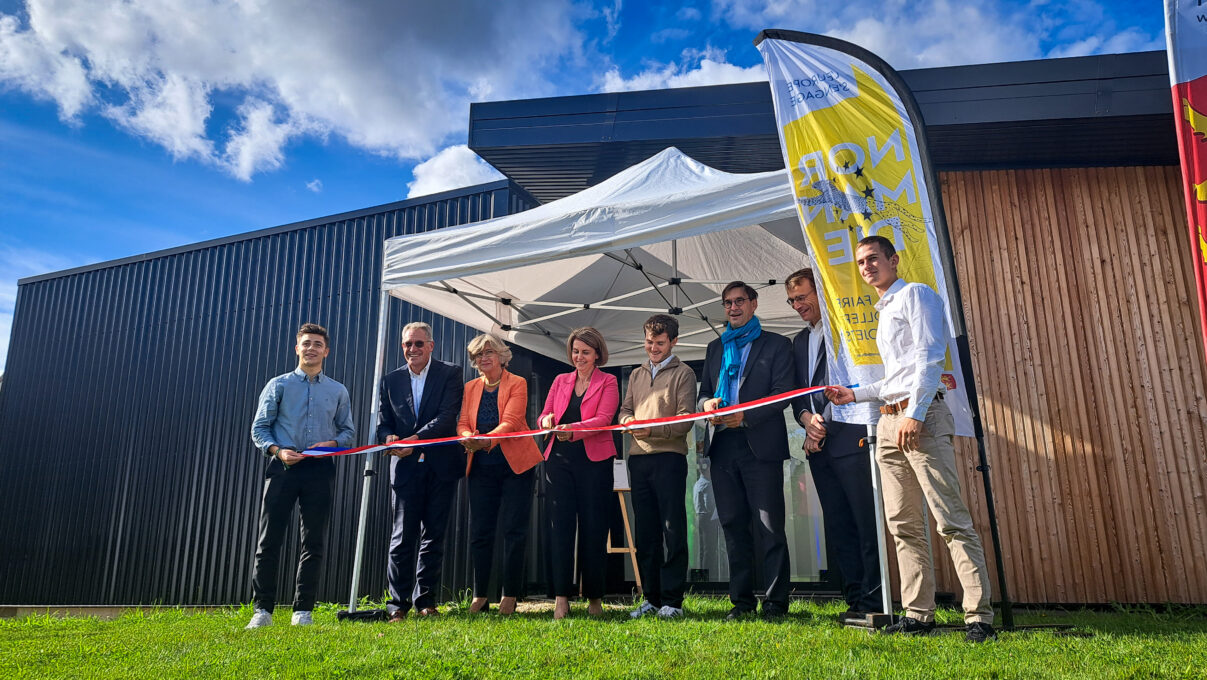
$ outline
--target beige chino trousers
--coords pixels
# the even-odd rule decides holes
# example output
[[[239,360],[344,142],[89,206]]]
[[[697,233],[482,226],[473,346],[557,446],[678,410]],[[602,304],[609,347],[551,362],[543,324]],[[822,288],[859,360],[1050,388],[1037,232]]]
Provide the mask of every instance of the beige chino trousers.
[[[928,408],[919,450],[904,451],[897,447],[897,431],[907,415],[881,415],[877,428],[877,461],[881,472],[886,519],[896,547],[901,584],[902,603],[909,617],[928,623],[935,618],[935,580],[923,507],[926,502],[935,519],[937,531],[947,545],[963,590],[963,606],[966,623],[992,623],[994,614],[990,602],[990,585],[983,548],[961,494],[954,453],[954,421],[949,408],[942,400],[935,399]]]

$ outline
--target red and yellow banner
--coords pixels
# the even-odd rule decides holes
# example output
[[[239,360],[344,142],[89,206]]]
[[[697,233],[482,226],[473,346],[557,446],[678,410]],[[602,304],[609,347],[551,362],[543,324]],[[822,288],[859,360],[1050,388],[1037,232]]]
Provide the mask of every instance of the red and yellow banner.
[[[1207,8],[1202,0],[1165,0],[1167,44],[1174,110],[1183,178],[1183,184],[1200,316],[1200,327],[1207,347]]]

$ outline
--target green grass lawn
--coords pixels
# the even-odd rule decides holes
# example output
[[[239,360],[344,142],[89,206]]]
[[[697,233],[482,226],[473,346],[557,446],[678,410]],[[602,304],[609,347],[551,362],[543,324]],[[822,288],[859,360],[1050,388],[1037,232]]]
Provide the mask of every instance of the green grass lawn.
[[[1207,677],[1207,608],[1179,608],[1168,611],[1069,612],[1039,611],[1017,613],[1015,622],[1075,624],[1075,635],[1050,631],[1001,633],[998,642],[970,646],[955,632],[913,640],[840,627],[833,618],[843,608],[836,603],[795,602],[784,622],[723,623],[727,600],[692,596],[686,604],[690,618],[676,621],[628,620],[628,607],[613,607],[597,621],[586,614],[584,604],[576,604],[569,619],[554,623],[549,610],[529,611],[510,618],[465,613],[463,603],[441,608],[449,613],[435,620],[411,618],[400,624],[337,623],[335,605],[315,611],[316,626],[291,628],[288,610],[278,610],[274,627],[252,631],[242,630],[251,613],[249,606],[196,615],[168,609],[151,613],[131,613],[114,620],[36,616],[0,621],[0,678],[51,677],[347,677],[466,678],[519,676],[573,678],[847,678],[1105,677],[1110,678]],[[941,611],[940,623],[961,623],[958,612]]]

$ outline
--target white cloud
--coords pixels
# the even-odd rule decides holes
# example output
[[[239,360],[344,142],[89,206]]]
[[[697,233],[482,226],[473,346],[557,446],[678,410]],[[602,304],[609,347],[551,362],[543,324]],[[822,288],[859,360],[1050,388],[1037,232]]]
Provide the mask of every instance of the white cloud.
[[[407,198],[411,198],[502,179],[504,176],[484,161],[465,145],[455,145],[444,149],[434,156],[416,166],[413,170],[414,180],[407,185],[409,190]]]
[[[1046,57],[1161,49],[1164,39],[1159,33],[1150,35],[1135,27],[1121,27],[1107,15],[1100,4],[1091,0],[1034,0],[1030,1],[986,0],[973,3],[960,0],[888,0],[870,5],[824,3],[819,0],[777,0],[771,3],[754,0],[712,0],[712,17],[736,28],[755,30],[782,28],[824,34],[847,40],[869,49],[898,69],[999,62]]]
[[[323,184],[321,180],[316,178],[316,179],[306,183],[306,188],[310,191],[317,194],[322,192],[323,188]]]
[[[571,0],[530,0],[502,8],[487,0],[447,0],[436,4],[327,0],[304,3],[282,0],[192,2],[188,0],[27,0],[24,14],[0,15],[0,85],[57,103],[61,118],[73,122],[90,109],[98,110],[132,134],[160,145],[176,159],[200,159],[243,179],[282,166],[286,145],[301,136],[337,136],[356,147],[404,161],[428,157],[463,133],[470,99],[540,96],[557,93],[551,80],[563,70],[584,71],[591,66],[581,25],[601,15]],[[609,27],[619,28],[619,1],[603,14]]]
[[[620,14],[623,4],[622,0],[614,0],[614,4],[610,7],[606,6],[601,9],[606,23],[606,33],[605,42],[611,41],[617,34],[621,26],[620,18]]]
[[[761,81],[767,80],[765,67],[761,64],[750,67],[741,67],[727,63],[725,51],[710,47],[701,50],[686,49],[682,52],[680,60],[664,64],[654,62],[648,63],[643,71],[628,78],[622,76],[618,67],[612,67],[603,76],[600,90],[606,92],[629,91],[687,87]]]
[[[698,21],[702,16],[701,11],[694,7],[681,7],[676,14],[676,17],[681,21]]]

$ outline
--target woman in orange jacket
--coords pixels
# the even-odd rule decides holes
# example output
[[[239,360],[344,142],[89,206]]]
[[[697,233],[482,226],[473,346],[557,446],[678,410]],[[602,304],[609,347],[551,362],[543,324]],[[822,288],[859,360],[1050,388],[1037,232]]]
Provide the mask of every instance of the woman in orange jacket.
[[[466,440],[468,490],[470,506],[470,543],[473,568],[473,597],[470,612],[486,612],[489,608],[488,592],[494,551],[496,520],[501,522],[504,543],[500,579],[502,591],[498,612],[511,615],[524,584],[524,561],[535,474],[534,468],[543,458],[532,437],[496,440],[480,438]],[[470,361],[481,375],[465,385],[458,432],[463,437],[528,430],[526,415],[528,401],[526,380],[507,371],[512,352],[502,340],[490,333],[474,337],[468,346]]]

